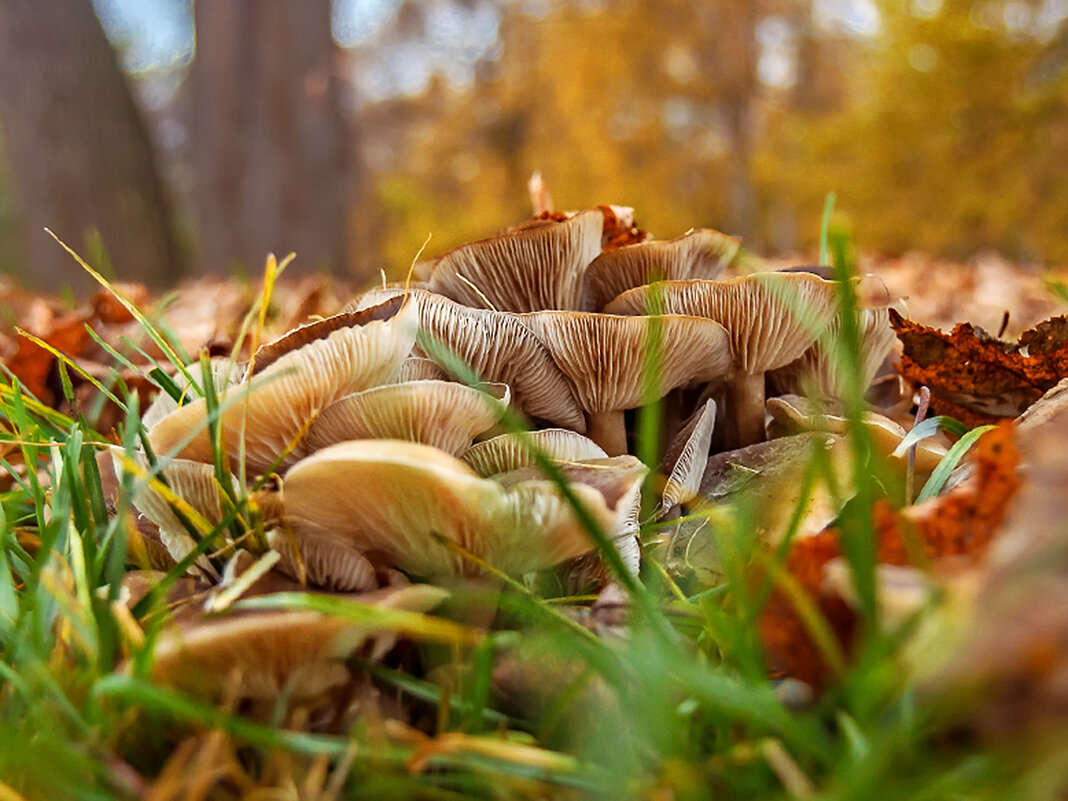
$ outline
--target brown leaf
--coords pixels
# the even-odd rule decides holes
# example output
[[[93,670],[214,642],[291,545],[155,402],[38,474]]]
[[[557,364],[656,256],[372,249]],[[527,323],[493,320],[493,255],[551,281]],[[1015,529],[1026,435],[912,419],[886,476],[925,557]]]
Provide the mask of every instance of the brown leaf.
[[[946,557],[965,557],[976,562],[981,559],[1004,518],[1018,485],[1016,473],[1018,458],[1011,425],[1000,426],[980,438],[970,456],[973,474],[950,491],[920,504],[897,512],[885,501],[878,501],[872,510],[878,564],[909,565],[919,556],[936,564]],[[790,675],[819,687],[828,679],[828,667],[789,599],[780,589],[773,592],[758,624],[772,672]],[[824,567],[832,560],[841,556],[840,532],[833,528],[797,542],[786,559],[786,570],[819,608],[847,654],[853,644],[858,618],[846,600],[826,587]]]
[[[1052,318],[1023,333],[1017,343],[1004,342],[967,323],[959,324],[948,334],[906,319],[891,308],[891,322],[903,346],[900,369],[903,376],[915,386],[927,385],[932,391],[932,409],[937,413],[957,417],[971,426],[1017,416],[1068,373],[1068,317]]]

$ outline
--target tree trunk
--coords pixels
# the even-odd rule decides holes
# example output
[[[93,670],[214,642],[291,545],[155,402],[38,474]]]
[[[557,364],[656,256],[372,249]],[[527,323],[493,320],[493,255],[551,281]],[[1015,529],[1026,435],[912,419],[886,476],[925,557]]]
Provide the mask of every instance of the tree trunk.
[[[82,291],[94,283],[42,229],[47,226],[82,255],[90,256],[92,238],[98,233],[118,277],[159,284],[176,279],[181,265],[165,197],[147,129],[89,0],[3,0],[0,4],[0,123],[25,239],[21,279],[54,289],[65,284]]]
[[[195,181],[194,195],[203,270],[221,272],[237,264],[257,271],[268,251],[281,255],[294,250],[299,258],[291,270],[339,269],[344,266],[347,209],[351,190],[349,142],[341,114],[335,67],[338,55],[331,32],[330,0],[206,0],[195,4],[197,51],[192,74],[193,109],[192,122]]]

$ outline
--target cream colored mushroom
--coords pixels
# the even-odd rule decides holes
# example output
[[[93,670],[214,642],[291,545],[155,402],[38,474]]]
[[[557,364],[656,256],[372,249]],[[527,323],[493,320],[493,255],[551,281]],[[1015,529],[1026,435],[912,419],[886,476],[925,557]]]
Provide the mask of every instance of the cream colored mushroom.
[[[234,690],[239,698],[274,702],[287,691],[295,701],[313,699],[350,678],[344,661],[362,647],[369,647],[379,657],[394,644],[398,635],[392,630],[357,624],[345,618],[312,611],[267,610],[238,612],[218,618],[200,618],[166,630],[153,649],[152,676],[155,681],[198,695],[215,698]],[[427,612],[447,597],[447,591],[426,585],[401,586],[354,598],[385,609]]]
[[[123,474],[130,472],[135,489],[132,500],[133,506],[159,528],[161,541],[175,561],[183,559],[197,547],[197,542],[182,522],[171,503],[147,482],[146,476],[150,466],[142,453],[129,454],[117,446],[111,446],[110,451],[116,476],[121,482]],[[159,476],[173,494],[186,503],[211,526],[215,526],[223,520],[228,511],[227,492],[236,497],[240,494],[236,479],[230,476],[231,486],[224,489],[217,479],[213,465],[184,459],[174,459],[165,463],[159,470]],[[217,572],[204,555],[195,561],[195,568],[208,577],[217,578]],[[135,469],[129,471],[126,460],[132,460]]]
[[[394,382],[413,345],[418,325],[418,313],[414,304],[399,297],[358,313],[348,313],[308,326],[287,335],[280,342],[262,348],[244,382],[221,395],[219,422],[225,452],[235,465],[243,451],[247,468],[258,473],[268,470],[288,448],[297,443],[317,413],[338,399],[372,386]],[[149,441],[159,456],[176,451],[176,456],[203,462],[213,462],[213,451],[208,429],[208,410],[204,398],[178,408],[149,430]],[[281,461],[283,467],[295,461],[293,453]]]
[[[716,419],[717,407],[714,400],[707,400],[680,430],[666,451],[662,463],[662,468],[668,474],[656,514],[657,520],[666,517],[671,510],[697,496],[706,467]]]
[[[802,396],[786,395],[768,400],[767,409],[770,416],[768,431],[770,436],[785,436],[810,431],[824,431],[843,436],[849,432],[849,419],[839,405],[815,402]],[[880,453],[887,457],[892,455],[907,433],[901,425],[882,415],[866,410],[861,418],[865,430]],[[946,445],[936,439],[925,439],[916,444],[915,468],[923,473],[933,470],[947,453]]]
[[[829,324],[834,312],[836,284],[810,274],[798,273],[759,273],[725,281],[667,281],[627,291],[606,306],[606,313],[643,315],[654,300],[665,313],[694,315],[718,321],[729,332],[734,369],[726,384],[727,437],[729,445],[736,447],[758,442],[764,438],[765,372],[790,363],[806,351]]]
[[[312,521],[376,561],[381,566],[392,566],[423,577],[476,574],[478,569],[438,540],[438,536],[451,540],[502,571],[515,575],[548,567],[591,549],[584,530],[557,485],[545,480],[522,481],[506,488],[496,481],[480,478],[460,460],[430,446],[393,440],[365,440],[341,443],[319,451],[291,467],[281,488],[286,521],[299,545],[304,535],[300,520]],[[580,484],[572,488],[597,524],[609,531],[617,521],[618,510],[608,505],[602,492]]]
[[[520,312],[548,309],[576,309],[580,305],[583,275],[587,267],[600,252],[604,215],[598,210],[594,209],[577,214],[566,221],[505,233],[499,236],[463,245],[441,257],[435,266],[429,282],[430,290],[470,307]]]
[[[491,428],[503,415],[509,399],[508,386],[501,384],[487,384],[477,388],[454,382],[435,380],[422,380],[380,386],[339,399],[319,414],[302,441],[300,450],[304,454],[347,440],[383,438],[408,440],[433,446],[454,455],[467,449],[476,435]]]
[[[540,452],[544,457],[552,461],[578,461],[608,457],[605,451],[588,437],[566,429],[551,428],[527,432],[503,434],[473,445],[460,455],[461,460],[473,468],[479,476],[488,477],[537,464],[536,452]]]

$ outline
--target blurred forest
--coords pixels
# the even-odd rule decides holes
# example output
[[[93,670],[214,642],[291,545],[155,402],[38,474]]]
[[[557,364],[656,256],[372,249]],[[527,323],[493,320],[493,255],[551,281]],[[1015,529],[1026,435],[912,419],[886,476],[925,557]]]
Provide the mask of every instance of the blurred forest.
[[[404,271],[430,233],[430,254],[490,233],[531,213],[526,180],[540,170],[560,210],[613,202],[635,206],[641,226],[666,239],[698,224],[744,236],[747,247],[766,254],[811,252],[825,193],[837,192],[838,207],[863,250],[893,254],[916,249],[960,260],[989,249],[1015,261],[1068,263],[1068,0],[422,0],[211,0],[3,0],[0,14],[0,269],[30,283],[84,288],[83,277],[41,229],[43,225],[122,277],[169,285],[185,275],[259,269],[264,253],[297,251],[295,270],[325,269],[361,280]]]

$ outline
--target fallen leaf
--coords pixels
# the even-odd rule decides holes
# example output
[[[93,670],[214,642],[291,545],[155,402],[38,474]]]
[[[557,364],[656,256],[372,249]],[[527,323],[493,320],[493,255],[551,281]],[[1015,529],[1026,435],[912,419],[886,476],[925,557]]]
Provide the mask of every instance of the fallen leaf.
[[[1019,415],[1068,373],[1068,318],[1063,316],[1051,318],[1024,332],[1016,343],[1005,342],[968,323],[960,323],[948,334],[916,323],[891,310],[891,323],[903,345],[900,369],[903,376],[914,386],[928,385],[932,393],[931,407],[935,413],[953,416],[973,426]]]
[[[896,512],[886,501],[878,501],[871,510],[875,539],[878,564],[907,566],[919,560],[935,564],[949,557],[964,557],[975,562],[981,560],[1005,517],[1018,485],[1016,471],[1018,459],[1011,425],[1002,425],[981,437],[970,455],[972,474],[948,492],[922,503]],[[839,530],[831,527],[814,536],[796,541],[786,559],[785,570],[821,611],[846,654],[855,640],[858,618],[850,603],[826,584],[826,566],[842,555]],[[828,679],[828,666],[789,598],[781,589],[775,589],[760,618],[759,627],[772,673],[793,676],[819,687]]]

